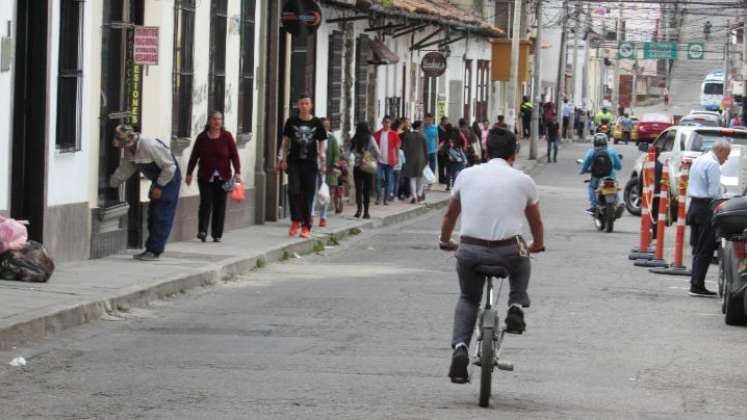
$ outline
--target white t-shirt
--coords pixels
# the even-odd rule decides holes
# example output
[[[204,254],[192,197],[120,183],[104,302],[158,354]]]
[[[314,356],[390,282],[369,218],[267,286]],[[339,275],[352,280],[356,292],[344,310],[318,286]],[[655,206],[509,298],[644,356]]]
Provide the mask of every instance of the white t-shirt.
[[[522,234],[526,206],[538,203],[538,195],[535,183],[531,177],[519,170],[512,168],[504,159],[493,159],[485,164],[473,166],[460,172],[451,191],[453,197],[459,196],[461,207],[461,235],[487,240],[501,240]]]

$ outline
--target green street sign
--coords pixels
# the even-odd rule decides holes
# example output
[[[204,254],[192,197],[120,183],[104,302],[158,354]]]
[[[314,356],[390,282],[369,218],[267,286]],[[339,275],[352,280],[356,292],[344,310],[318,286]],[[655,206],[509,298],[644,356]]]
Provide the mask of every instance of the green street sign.
[[[687,58],[690,60],[704,60],[705,52],[704,43],[688,43],[687,50]]]
[[[678,44],[674,42],[644,42],[644,59],[665,59],[676,60],[678,57]]]
[[[635,43],[631,41],[623,41],[618,43],[618,50],[617,59],[634,59],[636,51],[635,48]]]

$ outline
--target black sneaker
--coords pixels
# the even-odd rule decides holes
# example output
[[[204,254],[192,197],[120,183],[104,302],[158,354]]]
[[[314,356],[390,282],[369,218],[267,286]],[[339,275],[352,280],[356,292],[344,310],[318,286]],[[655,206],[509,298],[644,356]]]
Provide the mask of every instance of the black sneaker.
[[[449,374],[452,383],[461,384],[465,384],[469,382],[469,376],[468,372],[469,358],[467,347],[459,345],[454,351],[452,355],[452,359]]]
[[[145,251],[141,253],[134,255],[133,258],[137,260],[144,261],[159,261],[160,259],[159,255],[154,253],[150,251]]]
[[[714,298],[718,295],[717,294],[716,292],[710,291],[705,288],[697,288],[691,287],[690,292],[689,290],[689,295],[695,297],[705,297]]]
[[[524,314],[522,310],[517,306],[511,306],[508,310],[506,320],[505,318],[506,330],[507,333],[516,334],[521,334],[525,331],[526,325],[524,319]]]
[[[207,234],[206,232],[200,232],[197,234],[197,238],[203,242],[203,243],[206,242]]]

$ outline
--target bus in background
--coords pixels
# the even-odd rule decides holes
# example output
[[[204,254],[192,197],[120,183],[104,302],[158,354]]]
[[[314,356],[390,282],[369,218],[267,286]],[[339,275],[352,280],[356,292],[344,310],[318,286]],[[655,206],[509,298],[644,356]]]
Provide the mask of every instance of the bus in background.
[[[719,111],[724,92],[724,74],[722,70],[713,70],[704,79],[701,90],[701,104],[705,110],[715,111]]]

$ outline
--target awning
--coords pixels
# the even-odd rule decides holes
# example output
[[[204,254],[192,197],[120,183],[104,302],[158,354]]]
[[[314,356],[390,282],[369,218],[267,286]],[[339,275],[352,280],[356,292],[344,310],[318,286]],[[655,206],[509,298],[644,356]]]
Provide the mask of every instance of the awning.
[[[378,65],[386,65],[397,64],[401,59],[383,43],[379,40],[371,40],[369,44],[370,48],[370,52],[368,60],[369,64]]]

